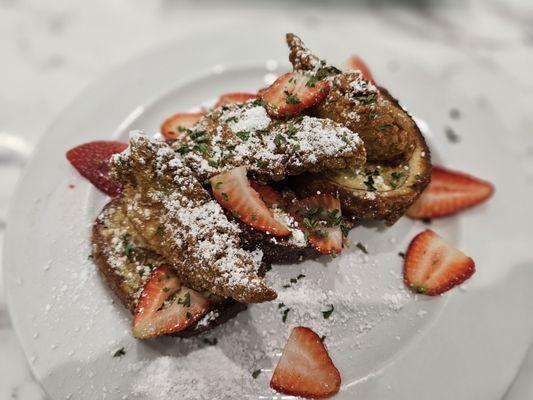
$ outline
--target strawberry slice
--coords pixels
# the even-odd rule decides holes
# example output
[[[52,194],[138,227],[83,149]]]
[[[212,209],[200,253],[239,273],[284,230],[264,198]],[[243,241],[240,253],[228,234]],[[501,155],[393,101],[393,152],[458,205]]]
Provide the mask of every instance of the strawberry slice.
[[[407,215],[414,219],[423,219],[448,216],[467,208],[481,203],[488,199],[494,192],[494,186],[488,182],[463,173],[446,169],[441,167],[435,166],[432,171],[431,182],[416,202],[407,210]]]
[[[287,73],[278,78],[273,84],[266,89],[261,91],[260,96],[265,101],[267,112],[273,117],[286,117],[295,115],[300,113],[304,110],[315,105],[324,99],[327,95],[329,91],[329,84],[323,80],[317,80],[312,74],[301,72],[296,72]]]
[[[144,287],[135,310],[132,330],[134,338],[146,339],[165,334],[175,333],[183,330],[197,321],[209,311],[210,302],[198,292],[183,286],[175,273],[165,266],[161,266],[154,270]]]
[[[261,231],[277,236],[287,236],[291,234],[285,225],[277,221],[258,193],[251,187],[246,174],[246,168],[241,166],[217,175],[209,180],[215,197],[220,204],[226,209],[230,211],[238,218],[247,224]]]
[[[281,194],[270,186],[265,184],[260,183],[256,181],[250,180],[250,186],[259,194],[261,198],[265,203],[267,207],[271,209],[280,206],[283,202],[283,198]]]
[[[252,93],[236,92],[226,93],[220,96],[216,104],[215,103],[215,108],[223,105],[227,105],[239,103],[243,103],[249,100],[258,98],[257,94]]]
[[[369,81],[373,84],[376,83],[371,72],[369,68],[362,58],[356,55],[353,55],[346,61],[344,66],[344,70],[347,71],[353,70],[361,72],[364,79]]]
[[[306,235],[311,245],[322,254],[337,254],[341,252],[342,248],[343,238],[341,228],[341,215],[340,200],[329,194],[319,194],[299,200],[289,208],[289,214],[298,222],[298,226]]]
[[[80,174],[90,181],[94,186],[109,196],[114,197],[121,193],[121,187],[109,174],[109,161],[112,155],[124,151],[128,146],[127,144],[115,141],[94,141],[88,143],[82,144],[67,151],[66,156],[68,160]]]
[[[332,396],[339,391],[341,383],[340,373],[333,363],[320,337],[313,331],[306,327],[295,327],[292,332],[283,350],[282,355],[274,371],[270,384],[271,388],[282,393],[297,396],[313,398],[324,398]]]
[[[463,253],[446,242],[432,230],[428,229],[417,235],[410,243],[404,262],[404,281],[414,292],[425,294],[432,296],[438,295],[465,281],[472,276],[475,271],[475,266],[474,261]]]
[[[179,138],[183,136],[185,130],[192,128],[199,120],[205,113],[177,113],[166,119],[161,126],[161,132],[167,140],[171,139],[175,139]]]

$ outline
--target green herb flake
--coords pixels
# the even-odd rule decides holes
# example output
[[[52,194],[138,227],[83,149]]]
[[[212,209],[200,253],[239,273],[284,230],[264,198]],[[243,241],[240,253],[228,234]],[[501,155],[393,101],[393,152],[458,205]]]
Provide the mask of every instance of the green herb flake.
[[[156,234],[159,236],[163,235],[164,231],[164,227],[162,226],[158,226],[156,229]]]
[[[446,127],[445,129],[445,133],[447,138],[450,143],[458,143],[460,140],[460,138],[458,134],[450,127]]]
[[[250,132],[246,131],[240,131],[236,133],[236,137],[237,135],[241,140],[246,141],[248,140],[250,136]]]
[[[330,309],[325,311],[322,311],[323,317],[324,319],[328,319],[331,315],[334,310],[334,307],[331,303],[330,305]]]
[[[213,339],[208,338],[204,338],[202,342],[208,345],[213,346],[217,345],[218,341],[218,339],[216,338],[211,338]]]
[[[378,115],[376,110],[374,109],[370,109],[368,113],[368,119],[373,120],[377,118],[377,114]]]
[[[321,342],[324,342],[326,338],[326,335],[322,335],[320,338]]]
[[[113,355],[114,358],[121,357],[125,355],[126,353],[125,349],[123,346],[122,348],[118,349]]]
[[[253,371],[252,374],[253,379],[256,379],[259,375],[261,373],[261,369],[257,369]]]
[[[290,313],[290,308],[286,308],[283,312],[282,318],[282,322],[285,323],[287,319],[288,315],[289,311]]]
[[[162,291],[164,292],[168,292],[170,289],[166,287],[163,287]]]
[[[186,313],[186,319],[190,319],[192,316],[192,315],[188,310]]]
[[[287,142],[287,139],[282,135],[278,133],[274,138],[273,142],[274,142],[275,145],[278,146],[278,147]]]
[[[461,115],[460,110],[456,109],[457,108],[452,108],[451,110],[450,108],[449,114],[451,118],[456,120],[459,119],[460,119]]]
[[[405,259],[406,255],[404,252],[399,252],[398,255],[400,257],[404,259]]]
[[[368,254],[368,251],[365,245],[364,245],[360,242],[359,241],[356,245],[357,248],[361,250],[364,254]]]
[[[224,201],[228,201],[229,199],[229,197],[227,193],[223,192],[222,191],[221,196],[223,200]]]
[[[264,162],[264,161],[260,159],[257,159],[256,161],[256,165],[261,168],[262,166],[263,168]]]
[[[301,103],[300,99],[297,96],[286,91],[285,92],[284,92],[286,95],[287,96],[285,100],[286,104],[293,104],[291,105],[299,104]]]
[[[264,100],[260,98],[256,99],[252,102],[253,107],[254,106],[264,106],[265,104]]]

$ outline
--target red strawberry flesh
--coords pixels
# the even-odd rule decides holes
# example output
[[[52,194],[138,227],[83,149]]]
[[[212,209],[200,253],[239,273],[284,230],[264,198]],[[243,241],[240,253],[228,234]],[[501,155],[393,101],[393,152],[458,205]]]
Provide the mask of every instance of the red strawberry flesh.
[[[362,58],[356,55],[353,55],[346,61],[344,70],[348,71],[352,70],[356,71],[360,71],[364,79],[369,81],[375,84],[375,81],[369,68]]]
[[[204,114],[205,113],[177,113],[166,119],[161,126],[161,132],[166,139],[174,139],[181,138],[184,134],[185,130],[193,127]]]
[[[340,225],[341,221],[341,215],[340,200],[329,194],[320,194],[298,200],[289,208],[289,212],[298,223],[298,228],[307,234],[308,239],[311,245],[323,254],[337,254],[341,252],[343,239],[342,232]]]
[[[324,398],[332,396],[340,390],[341,378],[339,372],[333,363],[323,343],[318,335],[307,327],[295,327],[292,332],[285,346],[281,357],[274,371],[270,384],[273,389],[284,394],[313,398]]]
[[[226,93],[220,96],[216,104],[215,103],[215,108],[224,105],[234,104],[239,103],[243,103],[249,100],[255,99],[259,98],[257,94],[240,92],[233,92],[231,93]]]
[[[417,235],[410,244],[404,262],[404,280],[407,285],[416,292],[433,296],[441,294],[447,291],[453,287],[462,283],[473,275],[475,271],[475,264],[472,259],[445,241],[433,231],[428,229]]]
[[[285,225],[275,219],[272,212],[266,205],[257,192],[251,187],[246,174],[246,168],[241,166],[217,175],[210,180],[213,193],[216,199],[222,207],[230,211],[235,216],[247,224],[261,231],[277,236],[287,236],[291,234]]]
[[[191,289],[182,286],[180,281],[172,270],[164,265],[153,271],[141,294],[135,311],[132,330],[133,336],[139,339],[146,339],[165,334],[176,333],[186,328],[194,323],[208,312],[210,302],[199,293]]]
[[[479,204],[491,197],[494,192],[494,186],[488,182],[474,177],[461,172],[449,170],[442,167],[435,166],[432,171],[431,182],[414,205],[412,205],[407,212],[408,216],[415,219],[424,219],[442,217],[454,214],[465,209]]]
[[[323,80],[313,80],[313,75],[309,73],[295,71],[287,73],[278,78],[272,85],[265,89],[261,90],[260,96],[264,100],[267,111],[272,117],[285,117],[297,115],[304,110],[317,104],[325,98],[329,91],[329,84]]]
[[[109,174],[109,162],[112,155],[122,152],[129,146],[125,143],[114,141],[93,141],[75,147],[66,152],[66,157],[76,170],[96,187],[109,196],[114,197],[121,193],[121,187]]]

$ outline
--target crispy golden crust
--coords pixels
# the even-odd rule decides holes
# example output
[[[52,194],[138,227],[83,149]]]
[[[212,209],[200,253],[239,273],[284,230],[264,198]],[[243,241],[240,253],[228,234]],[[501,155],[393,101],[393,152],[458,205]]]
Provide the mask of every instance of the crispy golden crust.
[[[134,135],[130,140],[130,145],[127,151],[113,158],[110,171],[119,179],[124,188],[123,192],[127,202],[125,209],[128,220],[150,248],[168,260],[175,269],[180,279],[193,289],[200,291],[206,291],[222,297],[231,297],[240,302],[249,303],[268,301],[276,298],[276,292],[258,275],[261,259],[240,247],[239,229],[237,225],[228,221],[221,207],[198,182],[192,172],[166,143],[153,140],[141,135]]]
[[[356,219],[371,220],[385,220],[388,225],[394,224],[416,200],[429,183],[431,178],[431,169],[430,152],[421,133],[417,127],[414,139],[415,148],[409,160],[398,164],[394,166],[369,163],[358,173],[351,171],[333,171],[327,174],[318,175],[318,174],[303,176],[297,181],[296,186],[301,193],[311,194],[317,191],[335,193],[340,196],[343,212],[353,215]],[[370,186],[374,186],[375,190],[371,190]]]
[[[289,176],[297,175],[304,172],[318,172],[334,168],[345,168],[349,165],[363,165],[366,160],[364,147],[360,138],[346,127],[331,120],[302,116],[283,121],[271,119],[263,106],[254,101],[220,107],[205,116],[192,128],[184,133],[180,139],[173,144],[174,149],[183,154],[183,159],[201,181],[205,180],[224,171],[241,166],[245,166],[249,174],[257,180],[266,181],[279,181]]]
[[[169,265],[164,259],[146,247],[146,243],[136,232],[128,221],[124,209],[124,198],[115,198],[105,206],[93,226],[92,234],[93,254],[93,260],[106,283],[130,312],[134,312],[139,296],[153,268],[163,264]],[[230,299],[222,299],[206,294],[211,300],[210,318],[206,319],[203,323],[197,323],[176,335],[182,337],[190,337],[210,329],[232,318],[240,312],[246,309],[246,305]]]
[[[416,130],[416,126],[403,109],[390,100],[382,91],[370,92],[363,92],[360,96],[350,93],[351,88],[349,82],[359,78],[355,73],[344,73],[332,78],[332,88],[324,101],[319,104],[311,111],[312,115],[322,118],[328,118],[344,125],[353,131],[358,133],[363,140],[367,156],[367,161],[374,162],[394,162],[409,158],[415,146],[413,139]]]
[[[330,86],[330,91],[325,99],[309,111],[310,115],[324,119],[329,119],[341,124],[359,135],[364,143],[367,161],[374,162],[395,162],[409,158],[414,148],[413,138],[416,128],[410,118],[398,104],[390,99],[386,91],[377,88],[370,82],[365,80],[360,72],[353,71],[343,72],[333,67],[328,65],[310,52],[296,35],[289,33],[286,37],[290,52],[289,58],[295,70],[303,70],[316,74],[320,73],[328,82]]]

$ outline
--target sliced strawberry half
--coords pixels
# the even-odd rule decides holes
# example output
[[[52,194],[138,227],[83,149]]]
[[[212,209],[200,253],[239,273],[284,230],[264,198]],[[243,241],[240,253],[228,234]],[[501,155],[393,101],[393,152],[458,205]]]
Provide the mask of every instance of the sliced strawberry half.
[[[475,264],[472,259],[445,241],[433,231],[428,229],[417,235],[410,244],[405,257],[404,266],[404,282],[415,292],[433,296],[438,295],[465,281],[472,276],[475,271]]]
[[[258,192],[251,187],[246,174],[246,168],[242,166],[222,173],[210,179],[211,186],[215,197],[220,204],[226,209],[230,211],[238,218],[247,224],[261,231],[278,236],[287,236],[291,234],[287,227],[275,219],[272,212],[261,198]]]
[[[94,141],[77,146],[66,152],[66,157],[78,172],[92,183],[96,187],[107,195],[114,197],[121,193],[121,187],[109,174],[109,162],[112,155],[122,152],[129,146],[125,143],[114,141]]]
[[[270,186],[269,185],[260,183],[256,181],[250,180],[250,184],[253,189],[257,192],[268,208],[272,209],[272,208],[280,206],[283,202],[283,198],[281,194]]]
[[[454,214],[462,210],[479,204],[487,200],[494,192],[494,186],[488,182],[463,173],[446,169],[442,167],[435,166],[432,171],[431,178],[431,182],[417,201],[407,211],[408,216],[414,219],[422,219],[442,217]]]
[[[313,331],[306,327],[295,327],[292,332],[283,350],[282,355],[274,371],[270,384],[271,388],[282,393],[297,396],[315,398],[324,398],[332,396],[339,391],[341,383],[340,373],[333,363],[320,337]]]
[[[166,119],[161,126],[161,132],[166,139],[175,139],[179,138],[183,136],[185,131],[193,127],[205,113],[177,113]]]
[[[341,252],[342,248],[343,239],[341,227],[341,211],[339,199],[330,194],[319,194],[296,201],[289,209],[289,213],[298,223],[298,228],[305,233],[311,245],[322,254],[337,254]]]
[[[164,265],[155,269],[144,287],[135,310],[132,330],[134,338],[146,339],[161,335],[175,333],[183,330],[197,321],[209,311],[210,302],[199,293],[182,285],[175,273]]]
[[[249,100],[256,99],[258,98],[258,95],[253,93],[235,92],[230,93],[226,93],[220,96],[216,104],[215,103],[215,108],[224,105],[234,104],[239,103],[243,103]]]
[[[362,73],[364,79],[369,81],[374,84],[376,83],[371,72],[369,68],[362,58],[356,55],[353,55],[345,62],[344,69],[346,71],[354,70]]]
[[[323,80],[316,80],[312,74],[297,71],[287,73],[278,78],[271,86],[261,91],[261,98],[266,102],[265,106],[269,114],[274,117],[286,117],[295,115],[300,113],[304,110],[315,105],[324,99],[327,95],[329,91],[329,84]]]

